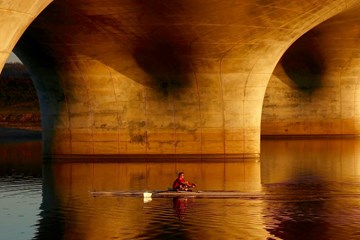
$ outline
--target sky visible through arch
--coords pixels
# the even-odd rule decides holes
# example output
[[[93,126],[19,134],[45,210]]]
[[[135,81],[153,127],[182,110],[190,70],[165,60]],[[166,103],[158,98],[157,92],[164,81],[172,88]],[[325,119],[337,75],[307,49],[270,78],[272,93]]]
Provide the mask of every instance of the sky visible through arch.
[[[11,62],[21,62],[17,56],[12,52],[11,53],[9,57],[6,62],[8,63]]]

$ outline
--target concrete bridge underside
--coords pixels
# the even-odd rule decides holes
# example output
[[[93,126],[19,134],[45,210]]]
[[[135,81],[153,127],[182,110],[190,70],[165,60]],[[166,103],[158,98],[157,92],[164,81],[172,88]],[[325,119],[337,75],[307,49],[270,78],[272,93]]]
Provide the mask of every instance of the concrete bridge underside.
[[[43,128],[43,150],[45,155],[160,154],[190,154],[199,155],[226,154],[236,157],[258,157],[260,153],[260,132],[267,134],[359,134],[360,100],[357,96],[360,67],[359,43],[360,29],[360,0],[263,0],[237,1],[215,0],[168,1],[152,0],[146,1],[42,0],[34,1],[0,1],[0,69],[13,49],[31,72],[41,105]],[[323,126],[330,115],[331,121],[330,128],[336,127],[341,130],[330,132]],[[330,103],[332,107],[321,110]],[[303,107],[289,108],[294,105]]]

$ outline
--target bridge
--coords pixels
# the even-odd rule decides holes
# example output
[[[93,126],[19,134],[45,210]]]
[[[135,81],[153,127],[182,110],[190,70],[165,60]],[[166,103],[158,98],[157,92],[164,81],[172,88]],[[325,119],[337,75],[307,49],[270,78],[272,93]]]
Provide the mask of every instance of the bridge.
[[[260,135],[358,135],[360,131],[360,100],[359,96],[360,56],[360,0],[284,0],[250,1],[202,0],[167,1],[153,0],[142,1],[126,0],[122,1],[110,0],[103,1],[83,0],[14,0],[0,2],[0,70],[12,50],[29,69],[39,98],[42,117],[43,139],[43,151],[45,156],[64,156],[129,155],[150,156],[154,155],[215,156],[224,155],[239,158],[256,158],[260,156]]]

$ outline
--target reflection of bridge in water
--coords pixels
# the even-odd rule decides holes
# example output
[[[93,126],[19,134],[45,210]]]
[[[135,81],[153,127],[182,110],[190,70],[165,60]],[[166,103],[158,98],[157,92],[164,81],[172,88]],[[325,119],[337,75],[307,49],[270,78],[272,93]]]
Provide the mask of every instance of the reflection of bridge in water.
[[[360,166],[358,152],[360,141],[356,139],[314,139],[310,140],[270,140],[262,141],[263,156],[260,161],[203,161],[127,162],[98,163],[86,162],[43,164],[43,200],[40,207],[40,219],[37,225],[37,236],[33,239],[96,239],[110,237],[135,237],[161,239],[161,230],[166,234],[175,234],[171,230],[182,229],[176,234],[189,238],[198,234],[211,234],[220,238],[233,236],[268,237],[301,236],[303,227],[307,227],[307,236],[326,236],[339,239],[347,238],[358,228],[352,222],[357,221],[357,215],[353,213],[358,209]],[[179,171],[185,171],[188,178],[198,183],[198,190],[235,190],[250,194],[259,192],[267,197],[250,199],[173,199],[154,199],[149,203],[144,203],[142,198],[103,197],[92,197],[89,191],[98,190],[132,190],[163,189],[169,187]],[[26,174],[40,174],[41,167],[40,142],[3,144],[0,149],[1,169],[11,166],[16,170],[16,164],[23,167],[25,158],[27,169],[21,169]],[[219,216],[224,224],[216,225]],[[208,230],[206,223],[210,223],[213,230]],[[339,227],[339,218],[344,225]],[[36,154],[33,149],[38,149]]]
[[[257,236],[268,236],[267,228],[274,236],[295,236],[306,223],[300,220],[307,216],[316,218],[317,224],[309,226],[308,236],[315,236],[320,233],[329,236],[342,236],[347,232],[354,230],[351,224],[335,231],[332,226],[338,222],[336,213],[339,209],[339,202],[347,204],[353,198],[357,199],[360,191],[356,184],[360,178],[360,162],[358,156],[359,140],[349,139],[314,140],[268,140],[262,142],[264,156],[260,161],[235,161],[231,162],[195,161],[171,162],[83,163],[65,163],[44,165],[44,197],[42,207],[43,214],[44,232],[38,234],[51,235],[54,229],[48,228],[48,222],[57,219],[55,230],[63,233],[64,239],[81,233],[82,239],[96,239],[100,237],[128,236],[135,237],[143,231],[151,237],[151,230],[147,233],[145,229],[152,229],[153,222],[173,207],[173,203],[155,199],[148,206],[151,210],[144,216],[145,206],[142,198],[102,197],[92,197],[90,191],[143,190],[165,189],[170,186],[179,171],[185,171],[186,176],[198,184],[198,188],[204,190],[233,190],[251,193],[271,194],[272,197],[232,200],[221,200],[211,201],[204,205],[198,200],[191,199],[185,204],[190,209],[182,209],[181,216],[182,220],[187,220],[189,225],[209,221],[209,208],[216,214],[222,214],[222,219],[226,222],[250,222],[253,228],[245,229],[241,228],[229,229],[230,225],[215,226],[216,230],[215,236],[231,232],[235,235]],[[205,231],[205,229],[190,229],[182,230],[183,236],[193,236],[194,231]],[[175,218],[158,224],[165,228],[177,223]],[[295,211],[293,216],[294,222],[289,222],[285,215],[289,213],[288,211]],[[343,221],[351,221],[352,215],[342,216]],[[303,218],[296,217],[304,211]],[[227,210],[227,203],[234,207]],[[241,208],[240,216],[235,213]],[[213,209],[213,204],[221,209]]]

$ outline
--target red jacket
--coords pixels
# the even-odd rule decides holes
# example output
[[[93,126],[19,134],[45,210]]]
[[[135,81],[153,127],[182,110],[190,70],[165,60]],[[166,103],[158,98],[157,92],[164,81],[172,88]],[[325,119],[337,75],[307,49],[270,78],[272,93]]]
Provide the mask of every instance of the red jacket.
[[[176,179],[173,184],[173,189],[175,190],[180,186],[188,186],[187,182],[184,178],[180,178],[180,177]]]

